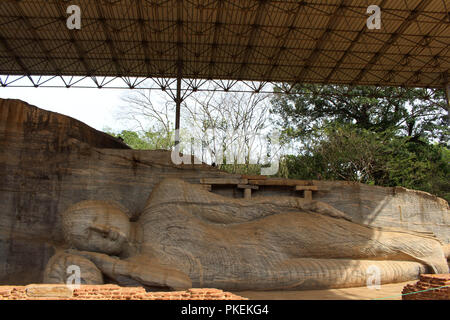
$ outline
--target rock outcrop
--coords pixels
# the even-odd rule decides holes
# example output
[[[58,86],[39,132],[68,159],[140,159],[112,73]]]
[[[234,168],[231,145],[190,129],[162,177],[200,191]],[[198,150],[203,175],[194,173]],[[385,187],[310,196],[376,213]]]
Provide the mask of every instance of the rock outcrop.
[[[192,183],[199,183],[200,178],[229,177],[241,177],[224,173],[206,165],[174,165],[171,161],[170,153],[166,151],[143,151],[131,150],[121,142],[78,121],[62,115],[37,108],[18,100],[0,100],[0,284],[20,285],[42,282],[45,267],[52,256],[66,243],[63,234],[61,213],[76,203],[86,200],[114,201],[122,207],[133,223],[144,210],[147,198],[157,184],[167,178],[177,178]],[[368,186],[356,183],[319,181],[313,181],[319,188],[313,199],[327,203],[350,216],[353,221],[374,226],[392,227],[434,233],[445,245],[450,243],[449,207],[446,201],[426,193],[398,188],[387,188]],[[268,196],[293,195],[293,191],[261,187],[254,196]],[[218,189],[212,191],[232,197],[237,194],[232,190]]]
[[[83,284],[99,283],[98,272],[111,281],[124,285],[138,285],[153,289],[181,290],[191,288],[217,288],[225,290],[302,290],[364,286],[371,280],[380,285],[417,279],[419,274],[429,272],[446,274],[449,270],[442,243],[434,237],[411,231],[391,231],[352,222],[349,216],[325,203],[297,197],[261,197],[250,199],[234,199],[214,194],[197,185],[187,183],[179,179],[165,179],[153,190],[141,215],[135,223],[131,223],[119,206],[103,201],[85,201],[75,204],[63,213],[63,228],[69,248],[52,258],[45,274],[57,283],[66,283],[68,276],[66,270],[75,264],[79,266]]]
[[[18,285],[41,282],[43,278],[43,271],[55,248],[64,241],[60,214],[71,205],[82,200],[113,200],[121,204],[132,218],[144,208],[146,198],[156,184],[166,177],[179,177],[195,183],[202,177],[220,177],[226,174],[206,165],[186,166],[176,166],[171,163],[170,153],[166,151],[141,151],[131,150],[121,142],[82,123],[66,116],[40,109],[18,100],[0,100],[0,284],[11,284]]]

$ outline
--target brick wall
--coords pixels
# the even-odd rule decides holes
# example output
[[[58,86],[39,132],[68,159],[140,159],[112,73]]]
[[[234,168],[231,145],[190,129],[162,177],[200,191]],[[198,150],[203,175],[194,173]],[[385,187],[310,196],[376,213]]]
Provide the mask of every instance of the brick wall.
[[[406,285],[402,292],[403,296],[403,300],[450,300],[450,274],[439,274],[437,275],[421,275],[419,280],[416,284],[412,285]]]
[[[14,286],[6,286],[0,287],[0,300],[246,300],[246,299],[228,292],[217,289],[190,289],[186,291],[166,292],[146,292],[144,288],[138,287],[120,287],[116,285],[83,285],[77,289],[72,289],[64,285],[47,285]]]

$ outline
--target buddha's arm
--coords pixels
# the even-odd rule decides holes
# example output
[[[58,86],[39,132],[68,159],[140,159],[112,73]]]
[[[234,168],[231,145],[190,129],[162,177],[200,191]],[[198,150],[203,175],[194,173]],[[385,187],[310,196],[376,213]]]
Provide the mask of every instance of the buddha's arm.
[[[239,222],[257,219],[275,214],[296,211],[311,211],[320,214],[336,218],[346,219],[344,220],[353,221],[350,216],[328,204],[318,201],[308,201],[302,198],[285,196],[269,197],[256,197],[252,199],[232,199],[219,196],[221,198],[212,198],[210,202],[206,201],[203,206],[211,208],[211,211],[216,212],[222,206],[226,214],[228,219],[232,216]],[[207,219],[212,216],[210,213],[204,215]]]
[[[251,199],[238,199],[226,197],[206,191],[199,185],[192,184],[176,179],[166,179],[155,188],[147,202],[146,210],[150,213],[160,210],[168,210],[169,206],[174,206],[182,208],[196,217],[205,221],[224,224],[233,223],[245,222],[284,212],[304,210],[311,211],[337,218],[342,218],[351,221],[351,217],[327,204],[317,201],[307,201],[302,198],[298,197],[279,196],[275,197],[255,197]],[[174,209],[170,209],[172,213]]]
[[[262,204],[271,203],[278,207],[286,207],[291,209],[298,209],[302,210],[311,211],[321,214],[336,218],[341,218],[352,222],[352,218],[343,212],[326,203],[319,201],[309,201],[302,198],[290,197],[263,197],[261,198],[255,198],[255,202]]]
[[[190,185],[190,188],[184,188],[184,196],[187,201],[208,206],[222,204],[229,209],[226,213],[228,216],[233,215],[238,219],[251,220],[278,213],[292,211],[304,210],[311,211],[336,218],[341,218],[349,221],[353,221],[350,216],[326,203],[318,201],[310,201],[299,197],[285,196],[255,197],[251,199],[237,199],[224,197],[220,195],[205,191],[197,186]],[[217,206],[214,206],[212,211],[216,210]],[[204,196],[199,196],[200,193]]]
[[[171,289],[178,290],[187,289],[192,287],[192,283],[189,277],[185,274],[175,269],[166,268],[154,263],[150,264],[146,263],[139,263],[137,258],[132,261],[129,261],[111,257],[105,254],[92,252],[71,250],[69,253],[85,257],[95,264],[103,273],[112,279],[117,279],[121,277],[128,277],[146,286],[159,287],[167,287]]]

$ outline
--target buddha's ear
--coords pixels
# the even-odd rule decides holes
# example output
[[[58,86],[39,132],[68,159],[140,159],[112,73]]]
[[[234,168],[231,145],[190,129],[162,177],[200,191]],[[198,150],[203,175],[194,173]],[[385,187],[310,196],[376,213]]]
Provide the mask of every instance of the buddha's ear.
[[[107,202],[114,206],[120,209],[130,220],[134,218],[135,218],[136,214],[133,213],[120,203],[116,201],[112,201],[110,200]]]

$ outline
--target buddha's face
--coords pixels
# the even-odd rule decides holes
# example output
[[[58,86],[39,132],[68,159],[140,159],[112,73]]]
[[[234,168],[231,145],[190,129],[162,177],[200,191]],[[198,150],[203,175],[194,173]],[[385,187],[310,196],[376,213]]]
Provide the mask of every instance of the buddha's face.
[[[128,216],[124,213],[118,205],[103,201],[83,201],[72,206],[62,214],[62,220],[64,236],[67,242],[79,250],[104,253],[111,255],[117,255],[121,252],[125,242],[129,239],[130,233],[130,224]]]

